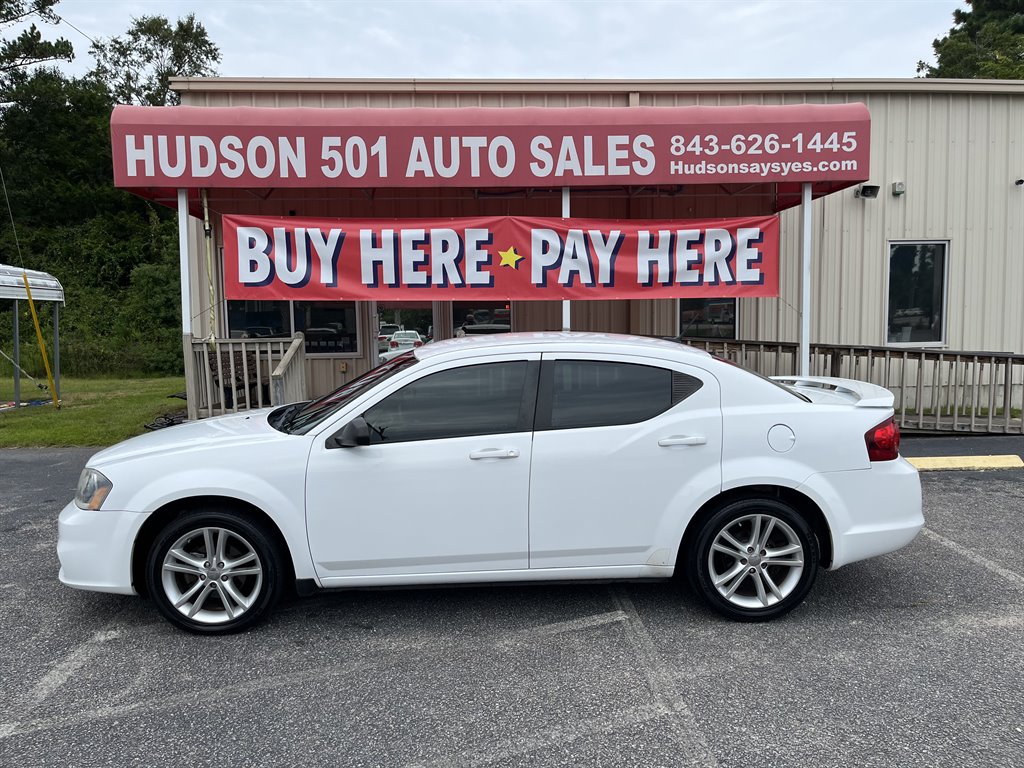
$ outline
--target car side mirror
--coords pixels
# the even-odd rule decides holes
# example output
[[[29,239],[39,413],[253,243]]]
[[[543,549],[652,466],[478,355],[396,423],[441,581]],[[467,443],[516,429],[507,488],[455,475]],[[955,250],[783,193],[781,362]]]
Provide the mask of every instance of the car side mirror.
[[[325,444],[327,449],[342,448],[347,448],[370,445],[369,426],[363,417],[359,416],[354,419],[344,426],[340,432],[330,437]]]

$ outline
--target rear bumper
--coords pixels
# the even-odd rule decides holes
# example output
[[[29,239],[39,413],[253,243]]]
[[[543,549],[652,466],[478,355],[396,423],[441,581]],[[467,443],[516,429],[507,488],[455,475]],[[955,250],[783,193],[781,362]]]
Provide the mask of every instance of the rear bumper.
[[[901,457],[893,461],[872,463],[870,469],[814,474],[796,489],[812,498],[823,511],[831,529],[833,553],[830,569],[897,550],[911,542],[924,525],[920,479],[916,469]]]
[[[59,580],[65,585],[79,589],[124,594],[135,594],[131,574],[131,560],[132,546],[138,532],[147,516],[143,513],[99,510],[81,510],[72,501],[59,514],[57,551],[60,562]]]

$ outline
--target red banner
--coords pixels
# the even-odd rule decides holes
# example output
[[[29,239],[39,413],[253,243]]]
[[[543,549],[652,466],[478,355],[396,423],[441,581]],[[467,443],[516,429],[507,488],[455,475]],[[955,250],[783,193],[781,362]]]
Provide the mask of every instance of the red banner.
[[[515,217],[479,217],[452,219],[348,220],[224,215],[224,290],[228,299],[365,300],[399,301],[601,299],[778,296],[779,222],[776,216],[687,221],[574,219]]]
[[[870,117],[864,104],[589,108],[363,108],[359,109],[117,106],[110,121],[115,182],[118,187],[213,188],[537,187],[795,182],[859,182],[869,179]]]

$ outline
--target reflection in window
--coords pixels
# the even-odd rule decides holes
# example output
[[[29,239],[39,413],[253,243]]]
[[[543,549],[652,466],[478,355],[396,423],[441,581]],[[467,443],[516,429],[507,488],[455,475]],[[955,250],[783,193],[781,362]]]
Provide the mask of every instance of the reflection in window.
[[[947,243],[890,243],[888,322],[887,339],[889,343],[908,343],[939,342],[943,341],[943,301],[945,262]]]
[[[227,302],[229,336],[233,339],[284,337],[291,337],[291,328],[288,312],[289,301],[243,301],[233,300]]]
[[[506,333],[511,331],[511,311],[509,302],[453,302],[452,306],[453,318],[452,324],[454,335],[458,337],[470,335],[485,334]]]
[[[730,339],[736,339],[736,298],[714,298],[712,299],[681,299],[679,311],[680,322],[679,335],[687,337]]]
[[[356,306],[354,302],[321,301],[313,302],[295,301],[294,306],[294,331],[304,333],[306,353],[317,354],[358,353],[358,331],[356,317]]]
[[[515,361],[461,367],[426,376],[408,385],[366,411],[364,417],[370,428],[371,444],[449,438],[523,431],[530,428],[522,420],[522,400],[527,371],[527,361]]]

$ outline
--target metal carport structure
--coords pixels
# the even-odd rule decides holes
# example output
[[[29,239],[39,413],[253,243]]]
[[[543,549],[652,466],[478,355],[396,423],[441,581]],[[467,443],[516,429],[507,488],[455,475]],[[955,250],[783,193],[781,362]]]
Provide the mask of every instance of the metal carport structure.
[[[29,300],[25,284],[26,276],[33,301],[51,302],[53,306],[53,325],[54,339],[53,343],[55,391],[52,395],[59,401],[60,395],[59,308],[65,301],[64,289],[58,279],[45,272],[0,264],[0,300],[9,300],[13,302],[13,333],[14,395],[15,408],[21,406],[20,369],[19,302]]]

